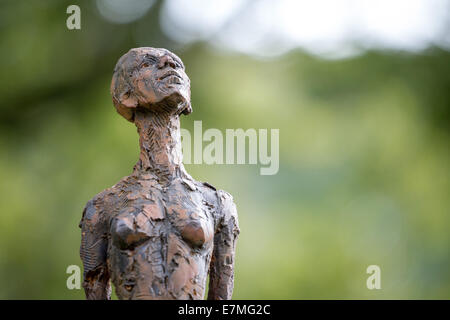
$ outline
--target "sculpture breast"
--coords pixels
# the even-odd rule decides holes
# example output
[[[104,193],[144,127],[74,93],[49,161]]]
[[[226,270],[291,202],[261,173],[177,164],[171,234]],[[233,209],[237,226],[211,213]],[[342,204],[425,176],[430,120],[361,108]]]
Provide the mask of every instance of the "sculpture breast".
[[[201,221],[195,221],[195,220],[187,223],[183,228],[181,232],[181,235],[184,241],[185,241],[193,247],[201,247],[207,242],[212,240],[212,233],[210,229],[206,224]]]

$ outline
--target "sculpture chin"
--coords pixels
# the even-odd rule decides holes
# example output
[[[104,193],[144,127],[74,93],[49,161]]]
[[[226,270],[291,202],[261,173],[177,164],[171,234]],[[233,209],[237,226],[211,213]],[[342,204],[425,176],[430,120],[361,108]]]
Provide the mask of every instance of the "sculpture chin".
[[[162,94],[163,98],[156,104],[161,104],[165,110],[170,111],[177,114],[183,113],[184,114],[188,114],[192,112],[190,100],[190,90],[185,85],[179,84],[170,84],[164,88]]]

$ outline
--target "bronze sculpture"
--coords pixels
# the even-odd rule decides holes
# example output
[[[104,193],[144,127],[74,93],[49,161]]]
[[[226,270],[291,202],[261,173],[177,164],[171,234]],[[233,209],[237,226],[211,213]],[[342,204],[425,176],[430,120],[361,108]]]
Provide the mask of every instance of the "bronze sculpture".
[[[203,299],[208,271],[210,277],[208,299],[231,299],[233,287],[235,246],[239,230],[236,209],[231,196],[224,191],[216,189],[209,184],[195,181],[185,170],[182,161],[180,129],[180,115],[192,112],[190,101],[190,81],[181,60],[168,50],[146,47],[132,49],[120,58],[115,68],[111,86],[113,102],[119,114],[136,125],[140,139],[140,157],[131,175],[122,179],[115,185],[98,194],[86,204],[80,224],[82,235],[80,254],[84,268],[84,287],[87,299],[110,299],[110,278],[114,285],[119,299]]]

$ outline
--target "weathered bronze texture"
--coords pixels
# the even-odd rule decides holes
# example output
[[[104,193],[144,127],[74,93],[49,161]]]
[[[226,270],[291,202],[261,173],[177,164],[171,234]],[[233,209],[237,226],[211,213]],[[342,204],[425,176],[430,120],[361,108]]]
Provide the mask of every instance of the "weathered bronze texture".
[[[110,279],[114,285],[119,299],[204,299],[206,280],[209,272],[209,284],[208,299],[231,299],[233,288],[235,246],[239,231],[236,208],[231,195],[208,184],[195,181],[185,170],[182,161],[180,129],[180,115],[192,112],[190,101],[190,81],[181,60],[168,50],[145,47],[132,49],[120,58],[115,68],[111,86],[113,102],[119,114],[135,124],[139,133],[140,157],[131,175],[124,178],[115,185],[98,194],[86,204],[80,224],[82,235],[80,254],[84,268],[84,280],[83,285],[87,299],[110,299],[111,292]]]

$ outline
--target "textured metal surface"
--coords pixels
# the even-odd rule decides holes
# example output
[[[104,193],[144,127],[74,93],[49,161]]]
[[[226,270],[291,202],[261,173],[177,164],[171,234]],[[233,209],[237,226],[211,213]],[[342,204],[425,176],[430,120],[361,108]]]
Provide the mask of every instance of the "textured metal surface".
[[[80,224],[82,231],[80,254],[84,268],[84,287],[87,299],[109,299],[111,291],[110,280],[114,285],[119,299],[204,299],[206,283],[208,272],[210,277],[208,299],[231,299],[233,288],[234,258],[236,242],[239,231],[236,208],[231,195],[208,184],[195,181],[186,171],[182,163],[180,128],[180,115],[192,112],[190,101],[190,83],[180,59],[168,50],[151,48],[137,48],[131,50],[119,59],[114,71],[111,89],[114,104],[119,114],[135,124],[139,133],[140,157],[131,175],[124,178],[112,187],[100,193],[87,203]]]

